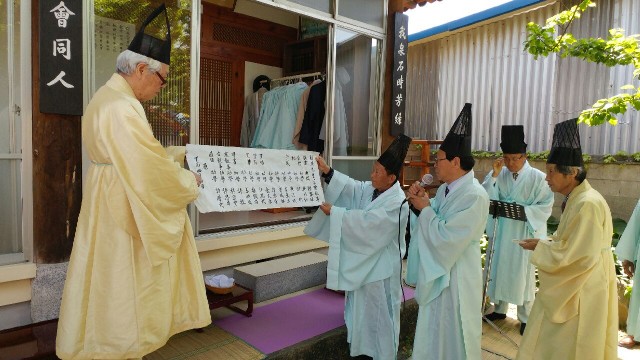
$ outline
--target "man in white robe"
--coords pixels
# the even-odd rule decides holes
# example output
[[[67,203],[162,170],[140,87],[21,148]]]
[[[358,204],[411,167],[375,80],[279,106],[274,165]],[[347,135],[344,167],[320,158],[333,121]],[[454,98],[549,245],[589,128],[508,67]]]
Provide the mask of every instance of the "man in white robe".
[[[640,260],[640,202],[639,200],[615,249],[618,259],[622,261],[623,270],[628,277],[634,279],[634,285],[629,304],[626,330],[627,335],[619,341],[619,345],[628,348],[632,348],[639,343],[635,340],[640,337],[640,283],[636,282],[635,273],[636,266]]]
[[[554,129],[553,143],[546,165],[548,183],[552,191],[562,194],[565,198],[562,205],[562,213],[557,231],[549,240],[533,239],[520,240],[520,246],[533,252],[530,260],[538,269],[539,287],[524,335],[521,341],[516,360],[537,359],[595,359],[612,360],[617,359],[618,305],[615,268],[611,248],[613,230],[610,210],[603,196],[592,188],[586,178],[586,172],[584,168],[576,119],[572,119],[557,124]]]
[[[131,44],[117,59],[117,73],[97,91],[88,106],[82,121],[82,136],[91,163],[84,186],[83,199],[63,293],[56,340],[56,355],[62,359],[117,359],[140,358],[164,345],[172,335],[185,330],[206,327],[211,321],[198,254],[186,208],[198,195],[201,177],[181,167],[154,137],[141,103],[156,96],[164,85],[169,69],[169,45],[156,38],[148,39],[143,27]],[[148,18],[152,19],[165,9],[163,4]]]
[[[493,244],[493,253],[491,257],[488,250],[487,261],[491,260],[491,271],[489,278],[487,293],[495,306],[495,311],[485,316],[490,320],[505,319],[509,303],[517,305],[517,316],[520,323],[520,335],[524,332],[535,294],[535,270],[530,261],[530,252],[521,248],[512,239],[545,238],[547,233],[547,220],[551,214],[554,197],[545,180],[545,173],[530,166],[527,160],[523,125],[506,125],[502,127],[501,137],[502,141],[500,145],[504,155],[493,163],[493,171],[488,174],[482,184],[491,199],[523,206],[527,220],[523,221],[499,217],[496,222],[490,215],[485,229]],[[496,233],[494,238],[494,227],[496,227]]]
[[[409,188],[409,200],[412,205],[412,238],[410,243],[407,270],[407,283],[416,284],[416,297],[419,309],[412,356],[413,360],[442,359],[456,359],[479,360],[481,356],[481,313],[482,281],[480,251],[480,242],[486,224],[489,205],[488,195],[475,178],[473,170],[474,160],[471,154],[471,104],[466,104],[437,153],[435,163],[437,178],[445,183],[438,190],[434,198],[430,199],[417,182]]]
[[[305,234],[329,242],[327,277],[327,288],[345,291],[345,319],[351,356],[366,355],[378,360],[388,360],[396,358],[399,341],[400,321],[400,309],[402,297],[401,278],[401,264],[404,253],[404,237],[408,212],[404,193],[397,179],[409,146],[411,139],[400,134],[372,167],[371,180],[366,182],[358,181],[330,168],[321,157],[317,158],[319,168],[328,183],[325,193],[326,201],[305,228]]]

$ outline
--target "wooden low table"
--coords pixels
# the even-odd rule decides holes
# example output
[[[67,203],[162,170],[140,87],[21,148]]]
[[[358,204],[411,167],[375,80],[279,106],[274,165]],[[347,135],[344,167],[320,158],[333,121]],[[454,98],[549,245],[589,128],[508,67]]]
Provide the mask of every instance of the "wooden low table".
[[[226,294],[217,294],[208,289],[206,291],[209,307],[212,310],[217,308],[226,307],[233,311],[244,315],[248,317],[252,317],[254,295],[252,290],[243,287],[236,284],[231,292]],[[232,304],[240,302],[241,301],[247,301],[247,306],[245,311]]]

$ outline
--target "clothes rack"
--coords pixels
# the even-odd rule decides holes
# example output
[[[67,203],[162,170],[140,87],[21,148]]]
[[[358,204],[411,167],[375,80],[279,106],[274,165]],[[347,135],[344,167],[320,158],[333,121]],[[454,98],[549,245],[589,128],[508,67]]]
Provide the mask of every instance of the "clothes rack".
[[[301,81],[306,78],[313,78],[314,80],[320,78],[324,78],[324,74],[320,72],[316,72],[312,73],[300,74],[297,75],[289,76],[273,79],[271,79],[271,88],[295,83]]]

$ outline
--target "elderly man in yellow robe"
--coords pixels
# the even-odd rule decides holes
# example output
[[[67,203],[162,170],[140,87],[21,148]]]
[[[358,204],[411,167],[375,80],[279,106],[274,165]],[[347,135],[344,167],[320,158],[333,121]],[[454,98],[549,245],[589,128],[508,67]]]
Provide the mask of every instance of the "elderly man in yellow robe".
[[[86,179],[82,204],[62,298],[56,344],[56,355],[63,359],[115,359],[140,358],[164,345],[171,336],[185,330],[204,327],[211,323],[200,264],[186,206],[197,197],[200,177],[185,169],[171,157],[154,137],[140,102],[154,98],[167,82],[170,46],[169,31],[164,41],[144,33],[145,26],[166,9],[163,4],[151,14],[130,45],[117,59],[117,71],[106,84],[99,89],[89,104],[82,122],[82,135],[91,164]]]
[[[576,119],[571,119],[555,125],[552,147],[546,165],[546,179],[552,191],[562,194],[564,198],[562,205],[563,211],[557,231],[550,240],[528,239],[519,242],[524,249],[533,251],[531,261],[538,269],[540,285],[519,350],[517,359],[617,359],[617,336],[618,324],[616,278],[611,246],[613,231],[610,210],[605,200],[587,181],[580,146],[580,141]]]

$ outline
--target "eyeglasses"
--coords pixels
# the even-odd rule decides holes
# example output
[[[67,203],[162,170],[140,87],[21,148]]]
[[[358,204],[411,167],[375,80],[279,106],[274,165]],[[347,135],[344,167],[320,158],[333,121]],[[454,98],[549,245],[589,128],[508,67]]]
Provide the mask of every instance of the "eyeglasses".
[[[157,75],[161,82],[161,86],[165,86],[167,84],[167,80],[161,75],[160,74],[159,72],[155,72],[156,76]]]
[[[449,160],[446,157],[444,158],[438,158],[434,159],[435,161],[434,165],[437,166],[438,166],[439,162],[445,160]]]
[[[521,155],[517,157],[511,157],[503,156],[503,160],[506,162],[514,162],[519,160],[523,158],[523,155]]]

